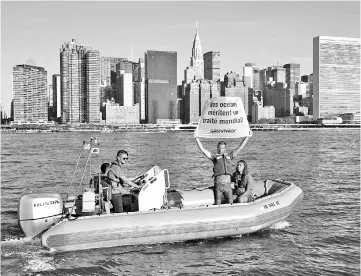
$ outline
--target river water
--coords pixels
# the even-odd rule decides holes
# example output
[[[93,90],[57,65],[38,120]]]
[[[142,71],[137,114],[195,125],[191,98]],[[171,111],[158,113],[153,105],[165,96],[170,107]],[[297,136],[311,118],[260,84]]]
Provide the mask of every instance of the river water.
[[[304,200],[287,219],[266,230],[243,236],[179,243],[120,247],[60,253],[42,248],[39,239],[32,240],[24,237],[17,224],[18,199],[23,192],[29,190],[65,193],[71,180],[82,143],[97,134],[101,145],[101,158],[105,161],[112,161],[119,149],[126,149],[129,154],[126,175],[135,176],[155,165],[169,169],[171,186],[180,188],[207,187],[212,185],[212,163],[201,154],[191,132],[143,133],[96,133],[92,132],[1,134],[1,275],[197,275],[360,275],[360,130],[327,130],[297,131],[255,132],[239,155],[249,163],[250,170],[256,179],[271,179],[280,178],[294,182],[304,190]],[[217,140],[203,141],[206,149],[215,150]],[[229,140],[228,149],[234,149],[239,141]]]

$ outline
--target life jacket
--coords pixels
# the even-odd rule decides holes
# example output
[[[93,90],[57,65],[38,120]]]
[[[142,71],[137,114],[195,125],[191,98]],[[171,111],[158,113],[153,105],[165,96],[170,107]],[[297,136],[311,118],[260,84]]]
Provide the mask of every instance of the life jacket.
[[[111,170],[113,174],[119,182],[120,185],[123,186],[124,186],[123,180],[117,176],[111,168],[109,169]],[[114,162],[110,163],[113,165],[119,166],[121,169],[121,167],[118,163]]]
[[[231,175],[232,177],[232,170],[231,157],[226,153],[224,154],[217,154],[215,155],[215,159],[213,160],[214,164],[213,173],[214,171],[213,177],[215,177],[221,175]]]

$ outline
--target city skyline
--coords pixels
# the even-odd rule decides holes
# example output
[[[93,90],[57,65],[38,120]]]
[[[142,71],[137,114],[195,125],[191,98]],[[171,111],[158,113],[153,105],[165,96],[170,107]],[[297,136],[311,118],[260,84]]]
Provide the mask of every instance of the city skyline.
[[[177,83],[180,84],[184,75],[184,69],[188,66],[196,27],[196,20],[198,20],[198,32],[201,40],[203,53],[211,51],[221,51],[221,81],[227,72],[234,71],[241,73],[245,62],[255,62],[257,67],[262,68],[278,64],[282,65],[292,62],[301,63],[301,75],[312,73],[312,38],[321,35],[360,38],[360,2],[306,2],[136,2],[106,2],[2,2],[2,68],[1,101],[8,115],[13,96],[11,75],[14,65],[24,64],[29,59],[35,60],[36,66],[44,67],[48,74],[48,84],[52,75],[60,73],[60,48],[63,43],[75,39],[83,45],[89,46],[100,52],[100,56],[122,57],[138,61],[149,50],[177,51]],[[86,13],[78,14],[81,5],[83,10],[86,3]],[[145,8],[138,9],[141,3]],[[62,12],[67,12],[66,18]]]

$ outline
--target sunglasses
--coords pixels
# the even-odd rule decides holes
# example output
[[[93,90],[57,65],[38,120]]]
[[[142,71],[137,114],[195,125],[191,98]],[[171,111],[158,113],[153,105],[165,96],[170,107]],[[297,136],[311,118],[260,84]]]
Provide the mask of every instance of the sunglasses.
[[[128,160],[128,157],[124,158],[121,159],[125,160]]]

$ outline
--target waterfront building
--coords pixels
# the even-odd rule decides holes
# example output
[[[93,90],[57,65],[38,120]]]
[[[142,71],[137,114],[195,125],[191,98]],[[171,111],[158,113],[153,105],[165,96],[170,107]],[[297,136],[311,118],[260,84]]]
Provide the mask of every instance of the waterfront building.
[[[252,108],[252,113],[251,111],[252,117],[252,123],[254,123],[263,118],[266,119],[274,119],[275,117],[275,108],[272,106],[262,106],[261,102],[254,101]]]
[[[290,95],[290,94],[289,90],[285,87],[288,86],[284,83],[270,83],[265,87],[263,98],[264,96],[264,105],[267,106],[274,106],[275,110],[275,116],[278,117],[282,117],[287,116],[291,114]],[[293,112],[293,106],[292,108],[292,114]]]
[[[91,49],[85,53],[85,74],[86,78],[85,81],[86,85],[85,89],[86,107],[86,113],[85,111],[86,116],[85,121],[89,123],[99,123],[101,118],[100,113],[100,108],[101,104],[100,100],[100,60],[99,51],[93,50]]]
[[[354,112],[354,119],[353,123],[356,124],[361,124],[361,116],[360,112],[356,112],[355,114]]]
[[[145,54],[145,78],[146,100],[146,121],[149,123],[155,123],[157,119],[178,119],[179,115],[177,111],[177,52],[171,51],[160,51],[148,50]]]
[[[302,96],[300,97],[305,98],[307,95],[307,91],[308,83],[301,82],[297,82],[295,85],[295,96]]]
[[[134,106],[121,106],[117,103],[108,102],[105,106],[105,120],[106,124],[139,124],[140,122],[139,117],[140,119],[139,112],[139,104],[135,104]]]
[[[338,114],[360,112],[360,38],[354,38],[319,36],[313,39],[313,111],[314,119],[327,118],[334,116]]]
[[[115,101],[121,105],[119,106],[132,106],[134,97],[133,94],[133,89],[132,74],[130,73],[125,72],[125,70],[117,70],[118,75],[117,82],[117,92],[116,96]]]
[[[21,65],[16,65],[13,69],[13,116],[14,121],[21,121],[38,122],[39,120],[48,121],[48,97],[47,72],[44,68],[25,64]]]
[[[199,120],[200,114],[199,93],[199,82],[194,80],[190,83],[186,84],[185,90],[185,94],[183,99],[184,101],[184,123],[188,124],[191,123],[197,123]]]
[[[60,75],[58,74],[53,74],[52,76],[52,80],[53,98],[53,116],[56,120],[57,119],[61,117],[61,86]]]
[[[296,114],[301,114],[308,115],[308,107],[306,106],[297,106],[295,112],[296,110]]]
[[[135,75],[136,72],[136,77],[134,78],[133,76],[133,84],[134,104],[139,104],[140,111],[140,123],[144,123],[146,119],[146,107],[145,86],[145,73],[144,75],[145,66],[144,59],[140,58],[138,63],[137,69],[137,73],[134,69],[133,71]]]
[[[10,120],[13,121],[14,119],[14,99],[12,99],[10,107]]]
[[[308,113],[309,115],[313,115],[313,97],[307,97],[303,99],[302,98],[301,105],[307,107],[308,107]]]
[[[181,111],[184,114],[182,120],[185,123],[198,123],[200,117],[203,110],[204,105],[206,101],[213,97],[219,97],[220,95],[221,87],[220,89],[221,83],[219,82],[215,82],[207,80],[194,80],[190,83],[185,85],[185,94],[182,99],[183,103]]]
[[[52,85],[48,85],[48,121],[50,121],[53,116],[53,89]]]
[[[360,124],[360,112],[356,112],[358,113],[345,113],[338,116],[341,118],[342,118],[342,122],[346,124]]]
[[[1,112],[0,110],[1,116],[1,124],[6,124],[8,120],[7,113],[6,115],[5,109],[3,105],[0,105],[0,108]]]
[[[101,78],[100,76],[101,83],[111,84],[116,82],[116,78],[112,78],[112,72],[115,76],[116,72],[116,64],[119,62],[127,60],[126,58],[112,57],[100,57],[100,70]]]
[[[204,65],[204,78],[211,81],[215,82],[220,81],[220,51],[211,51],[209,52],[208,52],[203,55]]]
[[[83,46],[78,44],[74,38],[72,41],[64,43],[60,51],[60,75],[62,103],[62,123],[84,123],[86,122],[91,123],[100,122],[100,61],[99,52],[89,47]]]

